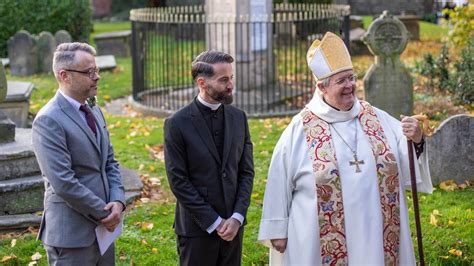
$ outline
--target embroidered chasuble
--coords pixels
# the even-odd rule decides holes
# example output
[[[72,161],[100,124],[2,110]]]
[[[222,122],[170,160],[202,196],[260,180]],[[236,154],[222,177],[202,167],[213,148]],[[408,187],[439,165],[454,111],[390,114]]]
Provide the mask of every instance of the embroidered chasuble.
[[[315,179],[315,185],[317,200],[317,214],[319,226],[321,265],[347,265],[351,263],[348,259],[345,230],[344,211],[342,192],[343,188],[340,181],[337,157],[333,145],[333,136],[329,124],[306,108],[301,113],[303,126],[310,158]],[[356,118],[364,133],[363,137],[367,138],[372,150],[376,165],[376,175],[378,179],[381,210],[383,221],[383,248],[385,265],[398,265],[400,234],[400,205],[399,176],[396,158],[391,149],[374,109],[366,102],[360,100],[360,112]],[[354,174],[358,174],[361,161],[357,161],[357,151],[355,151],[354,161],[345,162],[354,168]],[[362,238],[359,245],[364,245]]]

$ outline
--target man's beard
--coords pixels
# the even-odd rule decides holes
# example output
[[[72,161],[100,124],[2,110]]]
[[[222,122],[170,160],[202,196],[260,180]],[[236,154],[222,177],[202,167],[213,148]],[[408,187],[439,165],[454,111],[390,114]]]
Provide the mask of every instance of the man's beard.
[[[226,92],[219,92],[215,91],[211,88],[209,88],[208,93],[209,96],[214,100],[220,103],[225,104],[231,104],[233,101],[233,96],[232,94],[228,95],[227,94]]]

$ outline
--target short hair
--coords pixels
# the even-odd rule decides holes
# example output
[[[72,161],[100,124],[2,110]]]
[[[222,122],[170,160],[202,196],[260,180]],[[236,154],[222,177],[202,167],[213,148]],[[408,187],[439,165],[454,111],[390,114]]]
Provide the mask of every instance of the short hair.
[[[90,54],[94,56],[96,55],[96,51],[93,47],[86,43],[72,42],[74,43],[63,43],[57,46],[53,56],[53,72],[57,79],[58,74],[61,69],[70,68],[76,64],[75,60],[77,51],[82,51]]]
[[[208,78],[212,77],[215,73],[212,65],[218,63],[232,63],[234,60],[232,56],[226,53],[213,50],[208,50],[198,55],[192,63],[192,68],[191,72],[193,80],[194,81],[201,76]]]
[[[328,77],[317,81],[317,84],[321,84],[325,87],[327,88],[329,85],[330,81],[330,77]]]

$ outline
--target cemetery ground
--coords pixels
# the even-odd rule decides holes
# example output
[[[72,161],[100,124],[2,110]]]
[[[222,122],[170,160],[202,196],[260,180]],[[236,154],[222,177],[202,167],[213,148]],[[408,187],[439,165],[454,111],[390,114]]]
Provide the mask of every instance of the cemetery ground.
[[[141,199],[129,206],[125,215],[123,234],[116,243],[116,259],[118,265],[177,265],[175,237],[172,227],[174,215],[174,197],[170,191],[164,168],[163,155],[163,118],[144,117],[126,107],[128,115],[105,114],[114,146],[116,157],[124,167],[136,170],[140,173],[145,186]],[[431,265],[473,265],[474,257],[474,187],[470,183],[456,185],[447,182],[436,185],[433,195],[419,194],[425,261]],[[267,171],[270,161],[274,145],[291,118],[273,118],[269,119],[249,119],[254,151],[255,177],[251,203],[247,217],[248,223],[245,227],[243,255],[243,265],[262,265],[268,263],[268,249],[257,242],[257,238]],[[45,252],[40,243],[35,240],[38,229],[30,228],[21,232],[0,234],[0,259],[4,265],[26,265],[34,261],[39,265],[47,265]],[[415,113],[423,112],[427,114],[433,124],[437,124],[449,116],[458,113],[473,113],[472,107],[452,105],[448,94],[428,90],[419,85],[415,82]],[[127,96],[131,93],[131,59],[118,59],[116,70],[101,73],[98,102],[102,106],[116,98]],[[421,41],[409,44],[401,59],[411,68],[427,52],[438,53],[441,48],[440,39],[446,35],[447,30],[421,22]],[[20,80],[33,82],[36,88],[32,95],[30,112],[33,116],[55,93],[57,85],[53,75],[41,74],[25,78],[13,77],[7,74],[7,80]],[[372,62],[372,56],[358,56],[353,58],[356,73],[361,78]],[[124,30],[130,27],[129,23],[112,24],[106,23],[95,23],[96,31]],[[410,193],[407,192],[412,236],[416,235]],[[413,236],[415,251],[417,241]],[[360,80],[357,87],[362,88]]]

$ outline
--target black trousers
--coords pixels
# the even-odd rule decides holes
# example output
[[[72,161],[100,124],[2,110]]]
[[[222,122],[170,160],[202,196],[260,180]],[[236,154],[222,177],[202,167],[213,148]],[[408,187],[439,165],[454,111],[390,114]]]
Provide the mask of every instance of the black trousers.
[[[207,236],[191,237],[177,236],[177,248],[180,259],[180,265],[185,266],[210,266],[214,265],[237,266],[241,265],[242,244],[243,238],[243,227],[241,227],[235,238],[231,241],[226,241],[222,239],[214,232]]]

